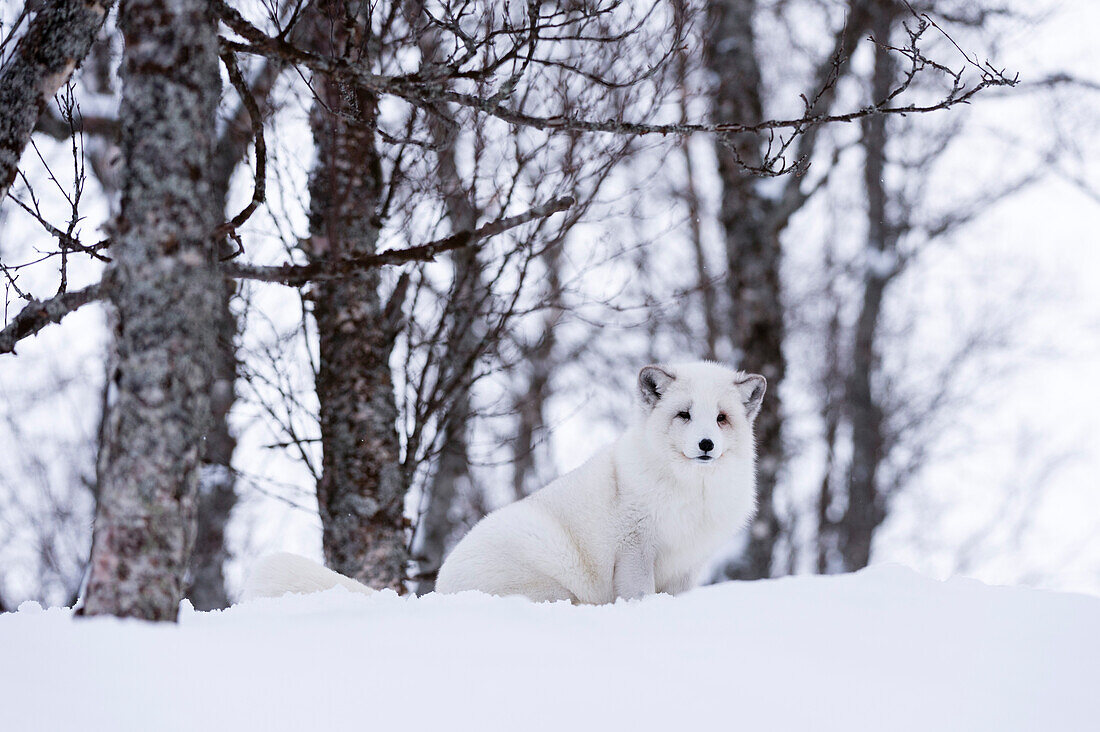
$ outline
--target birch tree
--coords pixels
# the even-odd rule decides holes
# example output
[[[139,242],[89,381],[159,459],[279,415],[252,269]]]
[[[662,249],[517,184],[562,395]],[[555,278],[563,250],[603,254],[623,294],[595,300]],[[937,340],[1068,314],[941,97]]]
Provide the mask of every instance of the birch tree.
[[[115,343],[117,355],[100,461],[100,483],[91,559],[83,613],[174,621],[183,591],[182,581],[191,550],[201,439],[210,421],[209,375],[213,367],[215,337],[211,324],[215,321],[221,283],[216,270],[213,231],[218,222],[208,175],[213,150],[214,120],[220,89],[215,22],[207,3],[197,0],[128,0],[120,6],[120,25],[124,39],[122,104],[120,114],[124,170],[121,209],[113,227],[110,299],[117,312]]]
[[[320,344],[319,372],[316,377],[323,451],[322,475],[318,487],[326,562],[331,568],[376,587],[402,588],[408,560],[404,531],[403,504],[405,489],[400,473],[396,407],[389,361],[395,332],[384,316],[377,269],[314,285],[310,293]],[[340,260],[377,253],[383,187],[381,162],[375,139],[378,95],[351,80],[319,75],[315,77],[316,97],[310,119],[318,155],[310,180],[310,238],[303,247],[311,261]],[[319,2],[311,11],[308,47],[324,56],[369,64],[373,43],[368,3]]]

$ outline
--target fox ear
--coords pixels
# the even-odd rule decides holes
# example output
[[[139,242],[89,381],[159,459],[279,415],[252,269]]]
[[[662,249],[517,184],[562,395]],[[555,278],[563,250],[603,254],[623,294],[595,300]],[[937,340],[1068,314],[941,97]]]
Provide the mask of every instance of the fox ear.
[[[762,400],[766,390],[766,379],[762,375],[754,374],[746,374],[739,379],[737,384],[745,409],[746,415],[750,423],[754,420],[760,410]]]
[[[641,368],[638,379],[638,386],[641,400],[644,405],[651,408],[655,406],[665,392],[669,385],[676,377],[655,364]]]

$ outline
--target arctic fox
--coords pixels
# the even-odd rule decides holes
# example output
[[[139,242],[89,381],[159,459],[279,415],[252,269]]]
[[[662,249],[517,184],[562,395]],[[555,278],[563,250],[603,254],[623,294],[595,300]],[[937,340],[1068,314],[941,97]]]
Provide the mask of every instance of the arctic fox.
[[[439,571],[436,587],[441,594],[475,590],[495,595],[521,595],[536,601],[566,600],[584,604],[604,604],[659,592],[677,594],[696,586],[710,559],[752,515],[755,504],[755,452],[752,426],[767,386],[763,376],[735,371],[712,361],[644,367],[637,378],[642,414],[616,442],[604,448],[584,464],[531,495],[485,516],[455,547]],[[371,592],[365,586],[298,556],[282,554],[263,559],[249,578],[244,597],[271,596],[291,592],[313,592],[340,585],[356,591]]]

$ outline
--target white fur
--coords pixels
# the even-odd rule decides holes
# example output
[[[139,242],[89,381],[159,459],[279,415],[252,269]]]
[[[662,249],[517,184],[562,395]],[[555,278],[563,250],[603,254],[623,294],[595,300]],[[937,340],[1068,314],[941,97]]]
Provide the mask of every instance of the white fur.
[[[752,516],[755,500],[754,448],[752,424],[765,388],[763,377],[744,374],[709,361],[643,369],[638,379],[643,413],[618,441],[600,451],[583,465],[522,500],[499,509],[482,519],[456,546],[440,569],[436,587],[442,594],[473,590],[499,595],[522,595],[536,601],[568,600],[575,603],[598,604],[659,592],[677,594],[695,586],[713,554]],[[283,554],[268,558],[254,571],[245,593],[247,597],[315,591],[338,585],[367,592],[369,588],[299,557]]]

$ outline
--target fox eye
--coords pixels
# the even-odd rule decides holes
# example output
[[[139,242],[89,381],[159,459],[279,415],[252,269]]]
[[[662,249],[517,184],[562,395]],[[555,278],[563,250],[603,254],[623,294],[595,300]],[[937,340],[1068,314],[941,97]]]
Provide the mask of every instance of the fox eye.
[[[682,411],[676,414],[676,418],[682,419],[686,421],[690,421],[691,416],[688,411]]]
[[[728,421],[727,415],[721,412],[717,417],[717,424],[726,424]]]

